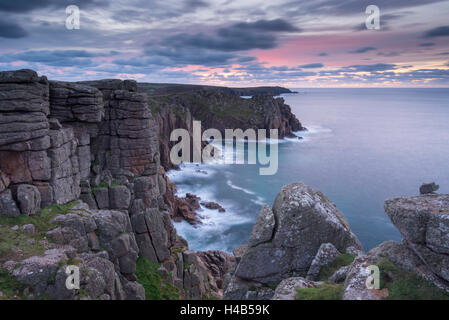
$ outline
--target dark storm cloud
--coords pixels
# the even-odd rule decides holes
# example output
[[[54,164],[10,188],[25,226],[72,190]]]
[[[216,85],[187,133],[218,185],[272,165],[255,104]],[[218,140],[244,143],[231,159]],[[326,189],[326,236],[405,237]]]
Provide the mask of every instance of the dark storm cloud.
[[[428,47],[435,46],[435,43],[431,42],[427,42],[423,43],[420,43],[419,46],[422,47]]]
[[[361,53],[365,53],[369,51],[377,50],[377,48],[370,46],[364,46],[366,47],[362,47],[355,50],[350,51],[347,53],[357,54]]]
[[[301,68],[309,69],[310,68],[322,68],[324,65],[321,63],[310,63],[312,64],[308,64],[299,66]]]
[[[65,8],[69,5],[85,6],[92,5],[107,5],[107,1],[101,0],[0,0],[0,11],[19,13],[23,13],[31,11],[38,9],[43,9],[49,7]]]
[[[436,28],[435,28],[428,31],[424,34],[424,36],[429,38],[434,37],[449,36],[449,26],[441,26]]]
[[[317,56],[322,56],[320,57],[327,56],[328,56],[328,53],[324,52],[319,53]]]
[[[282,19],[276,19],[274,20],[259,20],[255,22],[251,23],[238,23],[232,26],[231,28],[243,30],[254,30],[274,32],[291,32],[300,31],[300,29],[294,26]]]
[[[285,32],[292,32],[300,30],[282,19],[275,20],[261,20],[251,23],[239,23],[218,29],[215,34],[211,35],[202,33],[192,34],[181,33],[170,37],[164,40],[165,43],[169,43],[174,47],[186,47],[207,49],[221,51],[244,51],[254,49],[271,49],[277,47],[277,40],[276,33]]]
[[[27,31],[20,26],[16,24],[7,22],[5,21],[0,21],[0,37],[14,39],[26,37],[28,35]]]

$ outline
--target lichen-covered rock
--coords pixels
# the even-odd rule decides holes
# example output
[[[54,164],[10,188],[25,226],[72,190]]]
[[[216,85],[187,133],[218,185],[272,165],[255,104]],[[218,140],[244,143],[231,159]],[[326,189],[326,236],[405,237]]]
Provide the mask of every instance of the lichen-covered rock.
[[[275,200],[272,210],[274,217],[275,225],[270,218],[267,225],[271,226],[268,230],[264,230],[264,234],[272,233],[271,239],[264,238],[266,242],[249,245],[238,266],[235,275],[243,279],[258,281],[264,283],[278,282],[285,278],[293,276],[305,276],[318,250],[323,243],[331,243],[334,247],[343,252],[350,246],[361,248],[360,242],[349,228],[345,219],[335,206],[320,192],[300,183],[295,183],[282,188]],[[264,216],[270,211],[263,209]],[[259,227],[255,230],[258,234]]]
[[[6,190],[0,193],[0,215],[8,216],[12,217],[16,217],[20,215],[20,211],[17,205],[12,196],[12,193],[10,189],[6,189]]]
[[[34,186],[32,185],[20,184],[17,190],[17,197],[20,209],[23,214],[29,215],[33,215],[40,211],[41,201],[41,196],[39,190]]]
[[[253,247],[258,245],[272,240],[275,226],[275,218],[273,213],[271,209],[268,205],[264,205],[261,210],[253,228],[251,235],[248,242],[248,246]]]
[[[330,243],[323,243],[320,247],[315,257],[312,262],[310,267],[307,273],[306,279],[311,280],[316,280],[319,274],[322,267],[327,265],[333,261],[342,254]]]
[[[56,118],[62,122],[69,121],[94,122],[100,122],[104,114],[103,94],[96,88],[80,84],[56,81],[50,81],[50,108],[52,116]]]
[[[290,277],[292,278],[287,278],[281,281],[277,286],[272,300],[295,300],[295,296],[297,292],[297,289],[302,288],[311,288],[315,287],[321,283],[316,282],[300,277]]]

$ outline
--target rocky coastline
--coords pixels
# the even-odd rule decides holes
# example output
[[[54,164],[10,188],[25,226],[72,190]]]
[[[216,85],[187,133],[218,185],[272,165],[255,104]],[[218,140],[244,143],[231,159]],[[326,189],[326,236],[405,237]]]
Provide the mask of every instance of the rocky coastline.
[[[301,128],[300,124],[281,99],[274,99],[270,96],[258,97],[249,103],[233,94],[217,92],[190,92],[188,96],[175,94],[171,96],[158,97],[139,91],[137,83],[131,80],[104,80],[73,83],[49,80],[31,70],[0,71],[0,204],[1,282],[12,285],[0,288],[0,299],[173,299],[205,299],[222,297],[222,279],[234,258],[222,252],[207,252],[199,253],[189,250],[187,242],[177,235],[171,220],[184,202],[174,195],[175,187],[165,175],[165,169],[171,168],[167,154],[170,147],[169,134],[174,128],[191,128],[192,120],[203,112],[194,104],[197,97],[202,103],[217,102],[216,108],[222,107],[219,99],[231,99],[238,109],[242,103],[247,111],[246,116],[254,119],[252,126],[278,128],[286,135],[293,128]],[[83,277],[79,290],[65,289],[65,268],[68,264],[78,266]],[[258,102],[276,107],[272,113],[263,114]],[[242,120],[229,113],[222,120],[238,125]],[[216,123],[203,118],[206,128]]]

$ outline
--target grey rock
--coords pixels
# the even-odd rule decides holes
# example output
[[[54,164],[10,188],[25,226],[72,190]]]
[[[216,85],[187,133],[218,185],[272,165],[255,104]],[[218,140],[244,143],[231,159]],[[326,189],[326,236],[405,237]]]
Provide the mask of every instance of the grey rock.
[[[348,266],[344,266],[339,269],[333,273],[331,277],[329,277],[329,281],[336,283],[340,283],[345,281],[349,270],[350,269],[350,265]]]
[[[420,196],[405,198],[388,199],[385,203],[385,210],[393,223],[399,230],[404,240],[413,252],[432,269],[435,274],[449,282],[449,195],[426,194]]]
[[[264,205],[261,210],[253,228],[251,235],[248,242],[248,246],[253,247],[259,244],[270,241],[274,235],[275,221],[274,215],[271,209],[268,205]]]
[[[118,209],[127,210],[129,207],[131,198],[131,194],[129,190],[126,186],[122,186],[121,185],[117,186],[113,186],[109,187],[109,196],[110,208],[113,209]]]
[[[30,185],[20,184],[17,190],[17,197],[20,209],[23,214],[30,215],[34,215],[40,211],[41,200],[41,196],[39,191],[37,187]]]
[[[326,243],[321,245],[315,257],[312,262],[307,274],[306,279],[311,280],[316,280],[319,274],[322,267],[329,264],[342,254],[330,243]]]
[[[295,300],[295,296],[298,288],[311,288],[315,287],[321,283],[316,282],[300,277],[290,277],[292,278],[287,278],[281,281],[276,288],[272,300]]]
[[[0,214],[3,215],[12,217],[16,217],[20,215],[20,211],[17,206],[17,205],[12,196],[12,193],[10,189],[6,189],[6,190],[0,193]]]
[[[435,184],[435,182],[431,182],[433,183],[424,183],[420,186],[419,190],[421,195],[426,194],[431,194],[438,190],[439,189],[439,185]]]
[[[345,219],[338,209],[320,192],[300,183],[295,183],[282,188],[275,200],[272,210],[276,224],[274,228],[274,233],[271,241],[248,247],[237,268],[235,275],[243,279],[267,283],[278,282],[285,278],[293,276],[305,276],[318,250],[323,243],[330,243],[340,251],[344,252],[347,247],[354,246],[361,249],[360,243],[356,236],[350,230]]]

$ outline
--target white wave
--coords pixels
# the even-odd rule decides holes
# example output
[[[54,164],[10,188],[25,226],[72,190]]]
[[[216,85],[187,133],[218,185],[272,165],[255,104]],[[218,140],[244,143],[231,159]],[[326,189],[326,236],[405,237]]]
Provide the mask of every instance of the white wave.
[[[227,180],[227,185],[231,187],[233,189],[245,192],[246,193],[251,195],[255,195],[255,193],[249,190],[238,186],[233,184],[231,180]]]

